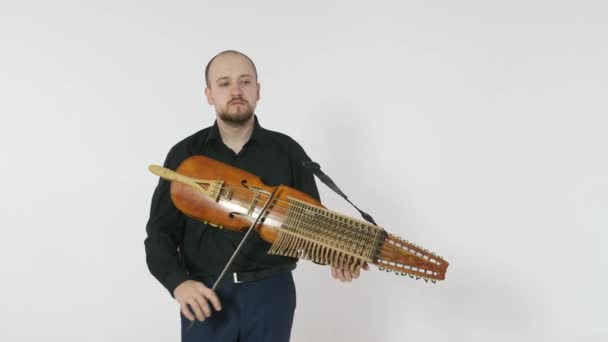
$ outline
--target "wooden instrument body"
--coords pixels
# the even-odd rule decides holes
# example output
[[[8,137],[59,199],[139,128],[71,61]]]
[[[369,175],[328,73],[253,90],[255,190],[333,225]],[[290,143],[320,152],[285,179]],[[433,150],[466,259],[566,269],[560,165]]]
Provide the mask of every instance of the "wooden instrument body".
[[[228,196],[216,199],[206,195],[192,187],[179,182],[171,182],[171,199],[178,209],[187,215],[223,229],[229,229],[239,231],[246,231],[252,223],[251,217],[247,217],[247,213],[251,212],[256,218],[269,196],[260,197],[254,204],[254,198],[244,198],[243,201],[252,200],[248,203],[232,200],[241,194],[233,192]],[[175,172],[195,179],[206,180],[223,180],[223,188],[236,189],[247,187],[261,190],[265,193],[272,193],[276,187],[265,185],[258,176],[207,157],[197,155],[190,157],[180,164]],[[282,214],[286,214],[286,208],[271,204],[268,209],[276,214],[266,215],[261,224],[257,225],[256,229],[264,240],[270,243],[275,242],[277,231],[283,223]],[[286,202],[289,197],[304,201],[319,207],[324,208],[322,204],[312,197],[296,189],[280,185],[276,193],[274,202],[282,201]]]
[[[421,247],[386,232],[380,227],[327,210],[319,201],[302,192],[287,186],[268,186],[256,175],[204,156],[197,155],[187,158],[180,164],[175,172],[155,165],[150,166],[150,171],[171,181],[171,199],[177,209],[189,216],[221,229],[241,231],[247,230],[258,216],[273,190],[275,194],[264,215],[260,219],[256,229],[264,240],[273,244],[268,253],[308,259],[341,268],[353,270],[367,262],[377,265],[382,270],[432,281],[443,280],[449,264],[444,259]]]

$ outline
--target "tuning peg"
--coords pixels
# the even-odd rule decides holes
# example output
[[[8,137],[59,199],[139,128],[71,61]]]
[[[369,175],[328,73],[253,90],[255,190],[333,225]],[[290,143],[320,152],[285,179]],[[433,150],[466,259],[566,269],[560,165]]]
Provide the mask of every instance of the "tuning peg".
[[[403,272],[401,272],[400,275],[403,276],[407,275],[407,273]]]
[[[426,278],[423,278],[426,283],[427,281],[428,283],[429,279],[425,277]]]
[[[393,272],[397,275],[399,275],[401,274],[397,271]]]
[[[437,280],[433,279],[430,281],[434,284],[437,282],[435,281]]]
[[[416,280],[419,280],[421,277],[422,276],[416,276]]]
[[[408,274],[409,277],[413,279],[414,277],[414,275],[410,274]]]
[[[384,267],[379,267],[379,269],[378,267],[379,271],[384,271]]]

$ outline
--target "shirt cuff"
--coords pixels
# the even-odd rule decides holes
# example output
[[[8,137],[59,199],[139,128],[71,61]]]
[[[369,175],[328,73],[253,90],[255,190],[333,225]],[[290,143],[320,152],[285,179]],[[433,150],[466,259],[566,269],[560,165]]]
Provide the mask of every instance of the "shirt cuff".
[[[185,281],[190,279],[190,278],[186,272],[180,271],[179,272],[175,272],[170,274],[165,278],[165,282],[164,284],[166,288],[170,293],[174,298],[174,291],[176,287],[177,287]]]

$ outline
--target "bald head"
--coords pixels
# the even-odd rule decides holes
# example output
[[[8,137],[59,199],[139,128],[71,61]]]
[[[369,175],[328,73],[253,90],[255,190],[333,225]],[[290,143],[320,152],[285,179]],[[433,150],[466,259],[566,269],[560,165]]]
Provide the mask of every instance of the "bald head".
[[[216,111],[217,117],[225,123],[236,126],[251,124],[254,111],[260,98],[260,86],[257,80],[257,72],[253,63],[246,55],[236,51],[224,51],[211,59],[206,68],[206,83],[205,94],[209,104],[214,106]]]
[[[209,74],[210,70],[212,67],[212,65],[217,58],[226,55],[234,55],[242,57],[248,61],[251,65],[253,69],[256,81],[257,79],[257,70],[255,65],[251,59],[246,55],[238,51],[234,50],[226,50],[219,53],[212,58],[208,63],[205,69],[205,79],[207,87],[210,87],[211,81],[209,78]]]

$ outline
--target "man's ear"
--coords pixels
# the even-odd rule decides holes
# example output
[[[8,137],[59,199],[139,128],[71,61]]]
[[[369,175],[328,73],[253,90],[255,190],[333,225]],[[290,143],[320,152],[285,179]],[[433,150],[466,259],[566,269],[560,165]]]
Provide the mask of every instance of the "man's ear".
[[[257,101],[261,100],[260,99],[260,84],[258,81],[257,86]]]
[[[207,101],[209,105],[213,105],[214,104],[212,99],[211,96],[211,91],[209,87],[205,87],[204,92],[205,95],[207,99]]]

